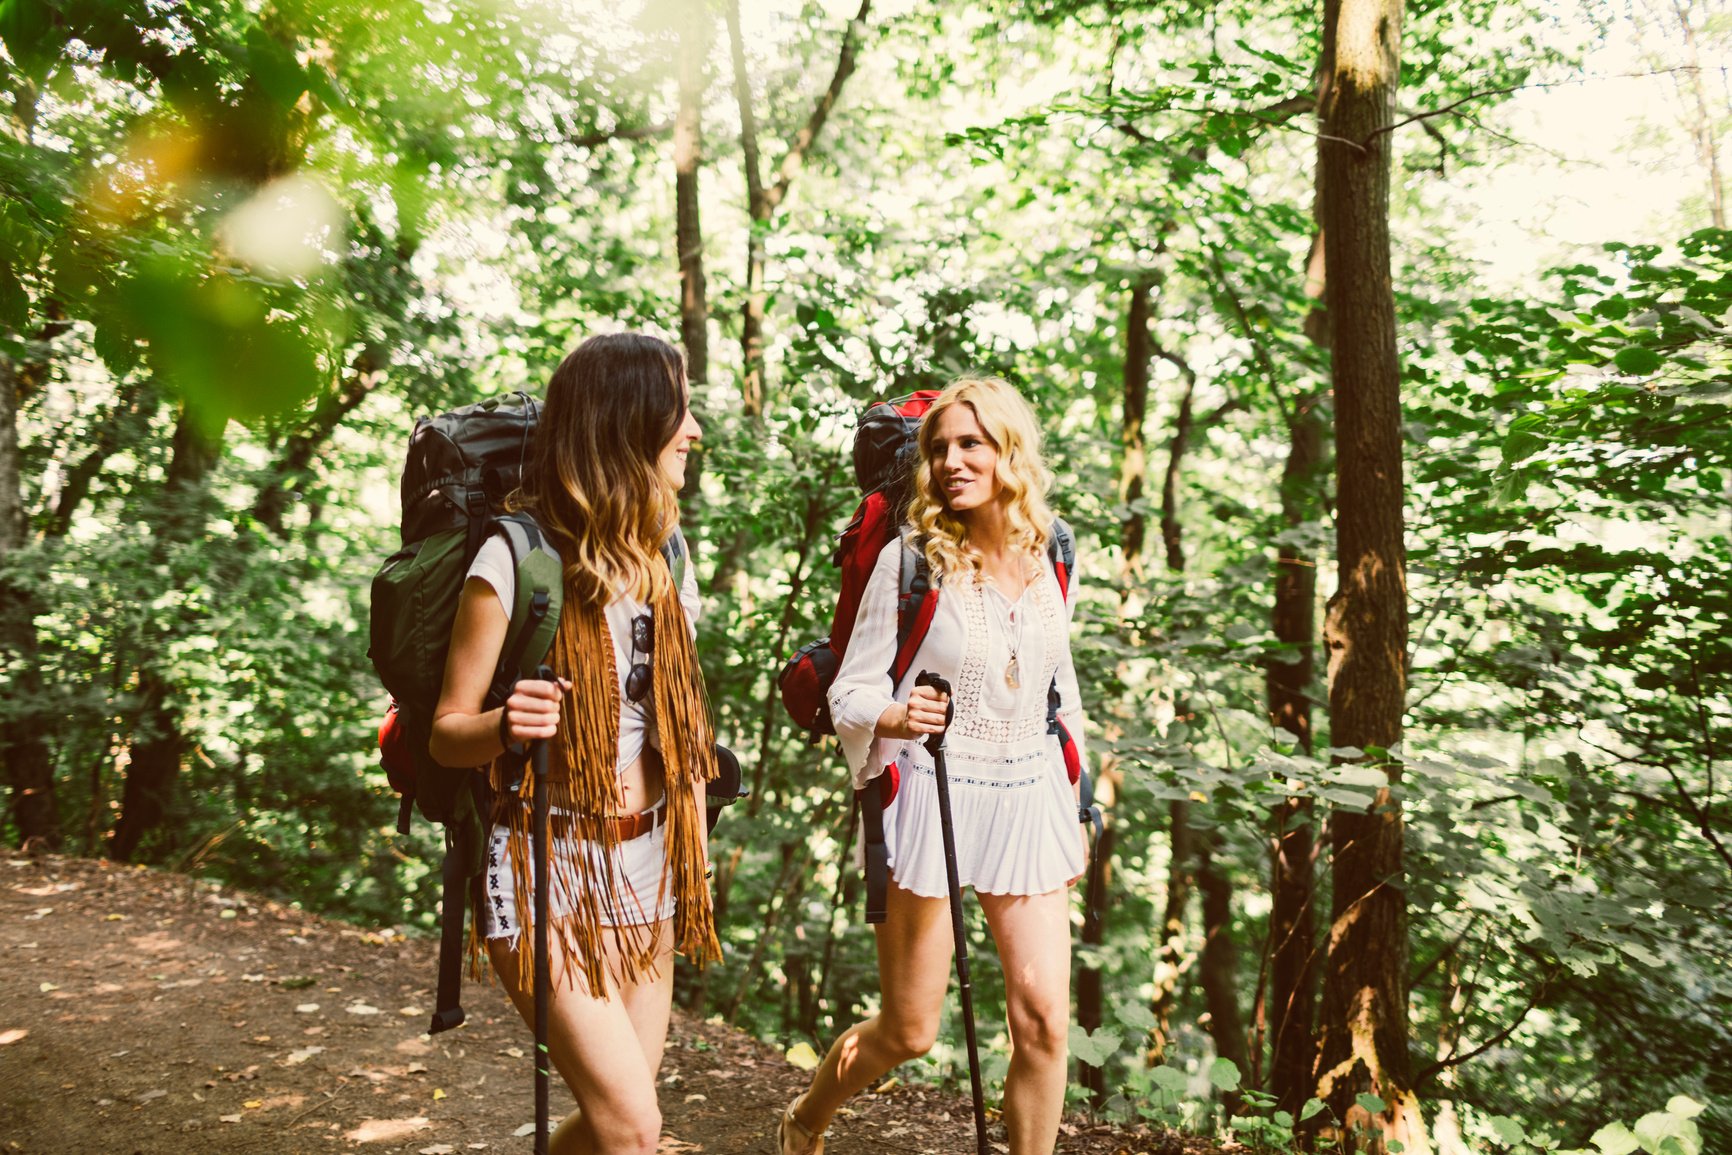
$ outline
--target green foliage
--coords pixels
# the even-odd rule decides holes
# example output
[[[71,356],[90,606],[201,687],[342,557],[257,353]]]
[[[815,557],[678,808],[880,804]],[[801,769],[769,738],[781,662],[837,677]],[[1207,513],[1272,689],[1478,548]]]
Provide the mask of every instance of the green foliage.
[[[1723,752],[1732,711],[1732,547],[1725,516],[1732,451],[1732,233],[1616,245],[1506,293],[1482,285],[1427,200],[1452,193],[1432,173],[1489,162],[1496,94],[1558,62],[1557,30],[1525,5],[1410,3],[1402,112],[1468,105],[1401,130],[1396,196],[1415,649],[1407,736],[1392,750],[1332,748],[1321,705],[1311,753],[1267,723],[1266,677],[1298,656],[1270,627],[1277,547],[1332,572],[1333,495],[1326,477],[1284,494],[1282,468],[1300,407],[1329,419],[1329,365],[1303,272],[1312,237],[1312,82],[1320,35],[1311,7],[1044,1],[912,8],[871,24],[853,77],[774,222],[747,221],[730,86],[708,91],[702,209],[713,315],[702,484],[682,510],[705,589],[700,652],[721,736],[742,754],[751,795],[717,830],[724,962],[678,980],[681,999],[766,1037],[821,1046],[878,1003],[872,933],[863,925],[845,775],[833,747],[810,747],[782,718],[772,678],[783,657],[830,626],[833,538],[856,498],[847,455],[853,414],[867,398],[941,384],[966,368],[1005,374],[1031,396],[1047,433],[1056,505],[1083,535],[1076,652],[1118,843],[1102,941],[1076,953],[1104,979],[1104,1026],[1071,1034],[1072,1056],[1104,1070],[1108,1110],[1287,1150],[1327,1121],[1321,1101],[1277,1110],[1263,1053],[1243,1068],[1217,1056],[1197,978],[1196,915],[1177,934],[1184,973],[1165,1022],[1151,1010],[1177,803],[1231,887],[1241,1010],[1255,1009],[1268,943],[1268,839],[1290,800],[1364,812],[1387,785],[1407,822],[1414,1065],[1428,1111],[1446,1100],[1478,1149],[1693,1155],[1727,1145],[1732,873]],[[167,734],[184,740],[167,812],[135,853],[362,920],[431,927],[439,848],[428,830],[402,838],[370,745],[382,696],[365,657],[366,582],[391,545],[395,473],[412,416],[508,388],[538,389],[569,346],[599,327],[677,328],[667,143],[671,41],[659,25],[601,13],[574,27],[541,5],[318,2],[186,5],[0,2],[12,131],[0,139],[0,353],[15,388],[27,543],[0,561],[27,628],[7,617],[0,728],[46,734],[61,833],[72,851],[103,853],[143,746]],[[837,19],[806,4],[750,47],[769,172],[832,76]],[[1144,487],[1121,493],[1127,303],[1150,285],[1152,353]],[[746,232],[755,227],[769,253],[765,412],[742,411],[736,347]],[[998,958],[975,916],[976,991],[991,1080],[1007,1065]],[[941,1047],[904,1077],[962,1081],[959,1029],[947,1018]],[[1133,568],[1122,544],[1140,518],[1151,541]],[[1145,1039],[1166,1029],[1163,1065],[1145,1065]],[[1193,423],[1174,461],[1181,404]]]

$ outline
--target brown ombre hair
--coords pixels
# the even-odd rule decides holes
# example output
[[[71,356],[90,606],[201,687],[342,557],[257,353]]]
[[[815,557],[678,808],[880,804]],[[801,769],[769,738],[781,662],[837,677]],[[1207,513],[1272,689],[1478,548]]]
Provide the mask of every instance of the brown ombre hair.
[[[602,607],[623,592],[644,603],[661,594],[672,579],[657,555],[678,524],[677,492],[660,467],[659,458],[682,424],[687,408],[684,362],[676,347],[651,335],[630,332],[591,336],[565,357],[550,379],[546,401],[515,505],[532,512],[562,557],[568,590],[582,603]]]

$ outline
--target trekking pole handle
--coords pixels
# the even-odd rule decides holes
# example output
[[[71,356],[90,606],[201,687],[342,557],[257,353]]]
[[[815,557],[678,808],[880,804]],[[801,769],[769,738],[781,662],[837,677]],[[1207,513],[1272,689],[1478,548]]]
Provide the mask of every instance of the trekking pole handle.
[[[947,679],[940,675],[923,669],[917,676],[914,683],[916,687],[927,686],[946,696],[945,731],[927,736],[925,743],[929,751],[935,754],[943,742],[945,734],[954,718],[955,705],[951,685]]]

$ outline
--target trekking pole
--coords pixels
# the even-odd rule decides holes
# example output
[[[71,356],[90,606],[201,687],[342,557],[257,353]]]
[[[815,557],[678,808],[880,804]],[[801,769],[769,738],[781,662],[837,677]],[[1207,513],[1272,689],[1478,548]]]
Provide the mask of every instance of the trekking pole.
[[[549,954],[549,860],[548,741],[543,738],[534,743],[532,755],[532,855],[534,882],[534,952],[535,1120],[534,1155],[547,1155],[549,1140],[550,1063],[548,1041],[548,1005],[551,994],[551,964]],[[556,681],[556,674],[544,664],[537,671],[538,680]]]
[[[973,1008],[962,894],[956,857],[954,829],[948,786],[944,746],[945,732],[927,736],[924,743],[933,758],[943,847],[946,865],[948,892],[961,1006],[969,1064],[978,1155],[988,1155],[984,1099]],[[916,679],[915,686],[930,686],[950,699],[951,688],[947,679],[923,670]],[[954,713],[954,704],[951,700],[946,707],[946,731]]]

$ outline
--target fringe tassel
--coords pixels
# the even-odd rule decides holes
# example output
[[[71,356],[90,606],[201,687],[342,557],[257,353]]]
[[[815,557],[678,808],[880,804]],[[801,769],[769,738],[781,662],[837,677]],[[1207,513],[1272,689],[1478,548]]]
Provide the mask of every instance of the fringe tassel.
[[[549,756],[549,809],[566,812],[572,835],[589,853],[550,855],[550,892],[571,902],[573,909],[550,924],[550,945],[565,961],[568,987],[581,975],[588,991],[606,999],[614,986],[643,981],[652,975],[659,948],[656,924],[610,927],[602,925],[606,896],[618,894],[626,882],[614,872],[615,832],[603,817],[622,811],[618,782],[619,685],[611,636],[602,609],[575,605],[569,598],[550,655],[550,664],[572,682]],[[653,684],[665,772],[667,865],[654,902],[658,908],[671,888],[675,899],[674,948],[700,964],[720,957],[702,851],[703,820],[693,794],[695,783],[716,777],[708,703],[684,611],[670,583],[652,603],[656,629]],[[522,963],[518,972],[525,991],[532,984],[534,937],[532,826],[533,777],[525,772],[515,799],[510,798],[503,760],[489,771],[498,806],[493,820],[507,826],[519,923],[515,947]],[[480,962],[479,920],[472,934],[472,963]],[[615,949],[616,965],[609,967],[606,947],[610,939]]]

